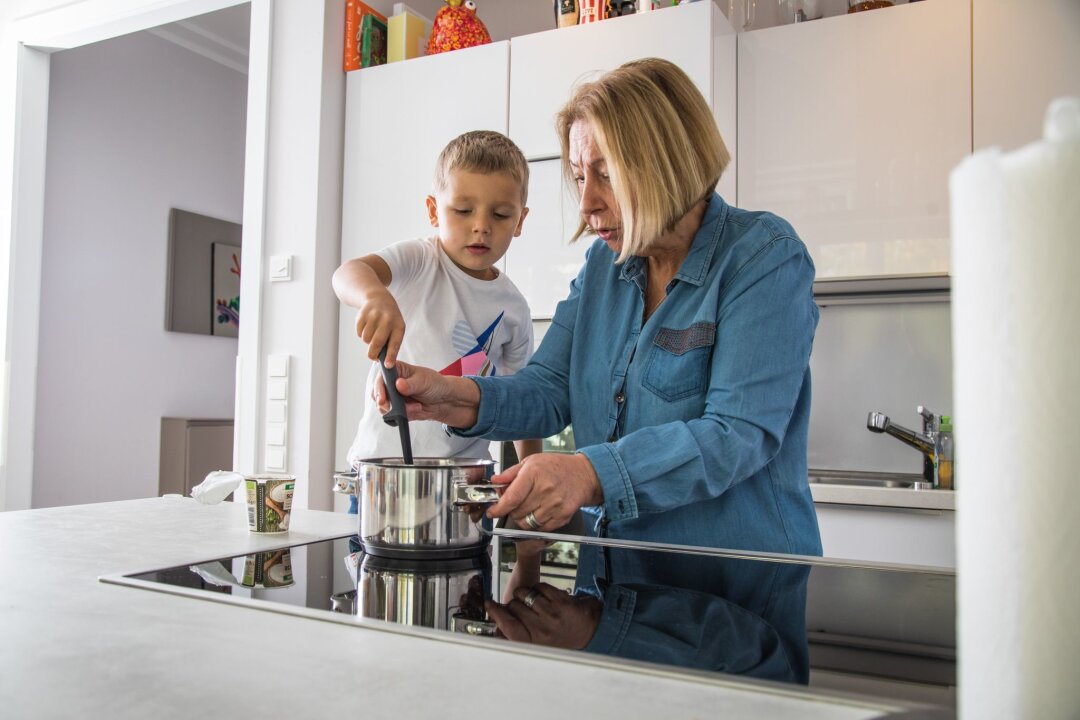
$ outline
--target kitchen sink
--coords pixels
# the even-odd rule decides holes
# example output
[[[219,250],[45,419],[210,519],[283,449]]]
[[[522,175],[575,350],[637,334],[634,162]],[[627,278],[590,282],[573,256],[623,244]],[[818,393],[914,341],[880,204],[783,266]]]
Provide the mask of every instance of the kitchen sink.
[[[809,469],[809,483],[842,485],[862,487],[894,488],[903,489],[932,489],[931,484],[924,479],[921,475],[912,473],[889,473],[862,471],[852,471]]]

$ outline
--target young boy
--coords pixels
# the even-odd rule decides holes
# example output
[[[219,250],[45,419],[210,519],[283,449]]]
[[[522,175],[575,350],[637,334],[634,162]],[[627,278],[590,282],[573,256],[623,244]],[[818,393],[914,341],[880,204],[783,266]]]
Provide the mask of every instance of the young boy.
[[[375,361],[385,345],[388,368],[400,358],[410,363],[441,368],[443,374],[461,376],[511,374],[526,365],[534,345],[528,303],[509,279],[494,266],[506,252],[513,237],[519,236],[527,213],[528,164],[519,148],[508,137],[493,131],[472,131],[455,138],[441,151],[436,164],[433,193],[426,200],[430,224],[439,231],[436,237],[398,242],[374,254],[347,261],[334,273],[333,286],[340,301],[357,309],[356,334],[368,347],[368,357]],[[374,364],[368,377],[365,409],[347,459],[352,467],[361,459],[401,455],[398,430],[385,424],[371,396],[380,369]],[[410,423],[414,456],[489,458],[488,440],[449,437],[436,421],[414,421]],[[514,443],[519,459],[540,450],[540,440],[527,440]],[[356,512],[354,497],[349,512]]]

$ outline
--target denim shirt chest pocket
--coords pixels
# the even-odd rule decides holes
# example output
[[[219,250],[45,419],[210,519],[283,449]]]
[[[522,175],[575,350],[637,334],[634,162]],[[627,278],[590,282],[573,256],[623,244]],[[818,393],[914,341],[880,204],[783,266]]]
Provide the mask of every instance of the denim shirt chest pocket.
[[[707,386],[711,356],[716,336],[716,326],[709,322],[696,322],[683,329],[663,327],[658,330],[649,353],[643,373],[643,385],[662,400],[673,401],[702,394]]]

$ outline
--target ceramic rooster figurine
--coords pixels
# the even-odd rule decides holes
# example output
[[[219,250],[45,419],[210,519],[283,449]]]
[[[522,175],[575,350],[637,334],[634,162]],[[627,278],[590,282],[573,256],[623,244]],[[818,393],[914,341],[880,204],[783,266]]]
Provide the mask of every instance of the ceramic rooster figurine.
[[[476,4],[471,0],[444,0],[446,6],[440,9],[434,18],[426,53],[430,55],[490,43],[491,37],[486,27],[476,14]]]

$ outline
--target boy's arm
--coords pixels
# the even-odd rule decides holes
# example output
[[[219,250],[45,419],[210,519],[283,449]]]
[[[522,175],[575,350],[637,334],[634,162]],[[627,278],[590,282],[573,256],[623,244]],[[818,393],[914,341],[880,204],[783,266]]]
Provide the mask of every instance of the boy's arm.
[[[332,284],[337,297],[344,304],[358,309],[356,320],[356,335],[368,345],[368,358],[376,360],[382,348],[386,346],[386,366],[391,367],[395,364],[405,330],[405,323],[397,303],[387,288],[392,279],[392,272],[388,264],[380,256],[372,254],[344,262],[333,275]]]
[[[513,443],[519,462],[529,455],[542,452],[542,440],[538,439],[530,439],[528,440],[518,440]]]
[[[332,283],[335,293],[342,303],[351,307],[360,308],[366,303],[370,294],[385,291],[392,279],[392,273],[387,263],[377,255],[373,254],[349,260],[342,264],[334,273]]]

